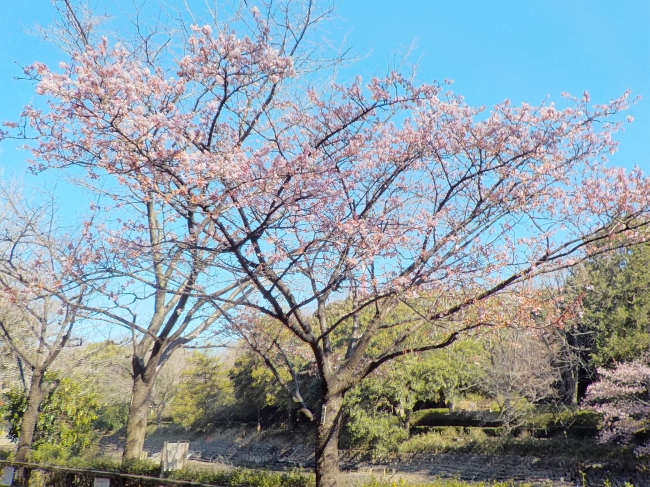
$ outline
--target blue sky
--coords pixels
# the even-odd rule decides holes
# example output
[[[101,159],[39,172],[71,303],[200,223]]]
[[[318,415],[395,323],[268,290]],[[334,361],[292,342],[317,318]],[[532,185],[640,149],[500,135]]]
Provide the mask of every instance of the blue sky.
[[[650,1],[643,0],[336,0],[336,21],[326,24],[323,32],[335,45],[345,36],[347,44],[361,60],[346,71],[366,76],[384,73],[396,54],[414,45],[409,61],[419,62],[418,77],[420,81],[454,79],[454,91],[463,95],[470,104],[490,106],[507,98],[514,102],[541,103],[547,96],[561,104],[560,93],[565,91],[579,96],[588,89],[594,102],[604,102],[619,96],[627,89],[643,98],[627,112],[636,119],[618,138],[621,142],[619,153],[611,158],[613,164],[629,167],[637,165],[650,173],[650,159],[648,147],[650,137]],[[26,0],[22,2],[3,0],[0,5],[0,120],[15,120],[21,108],[33,98],[33,84],[13,79],[22,72],[14,62],[25,65],[37,60],[52,64],[63,58],[61,53],[27,32],[37,23],[48,25],[54,16],[50,0]],[[5,141],[0,146],[0,166],[5,167],[5,174],[21,174],[26,153],[16,152],[12,141]],[[104,0],[114,6],[131,4],[126,0]],[[158,5],[161,0],[149,0],[149,7]],[[193,0],[189,3],[202,4],[200,0]]]

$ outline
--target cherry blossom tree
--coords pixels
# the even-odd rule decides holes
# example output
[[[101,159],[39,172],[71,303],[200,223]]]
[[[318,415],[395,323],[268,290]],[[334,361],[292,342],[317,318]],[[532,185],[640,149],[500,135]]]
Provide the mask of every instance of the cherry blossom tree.
[[[89,299],[92,293],[85,283],[86,277],[84,264],[87,253],[83,241],[72,242],[71,235],[57,227],[53,218],[54,212],[51,203],[30,203],[14,188],[2,186],[0,196],[2,215],[0,231],[0,334],[27,370],[29,376],[29,385],[26,394],[27,402],[20,426],[16,460],[27,461],[30,457],[32,443],[39,415],[39,408],[47,393],[45,375],[59,357],[63,349],[74,342],[72,334],[76,325],[89,318],[81,308]]]
[[[310,350],[322,384],[316,456],[317,485],[330,487],[337,484],[338,460],[337,441],[345,393],[386,362],[407,353],[445,348],[466,332],[480,327],[530,322],[535,313],[536,278],[619,246],[623,234],[631,244],[645,240],[650,182],[639,169],[628,171],[607,166],[606,155],[618,147],[612,136],[621,126],[617,116],[626,106],[627,94],[606,104],[592,104],[587,93],[579,99],[566,96],[561,108],[551,103],[515,106],[506,100],[488,110],[469,106],[444,83],[419,84],[401,72],[343,84],[310,75],[315,55],[304,44],[316,20],[311,3],[241,11],[233,21],[193,28],[183,44],[166,58],[144,58],[123,44],[90,43],[56,71],[37,63],[26,71],[38,81],[37,92],[48,100],[48,109],[25,108],[26,136],[32,138],[33,168],[86,169],[86,186],[109,177],[109,202],[128,196],[127,209],[140,205],[142,216],[131,215],[117,240],[129,238],[105,253],[110,258],[121,246],[128,250],[123,264],[149,258],[153,280],[147,286],[175,301],[165,316],[172,326],[187,307],[179,301],[186,294],[215,308],[219,318],[233,322],[249,309],[275,320]],[[164,227],[148,223],[150,205],[171,219]],[[138,331],[159,348],[169,337],[153,336],[167,324],[150,332],[143,326]],[[330,303],[346,298],[353,304],[343,313],[329,313]],[[177,287],[166,286],[166,267],[174,277]],[[199,271],[211,281],[199,286],[194,280]],[[183,252],[161,251],[164,245],[182,246]],[[186,263],[177,268],[173,256],[183,254]],[[139,233],[156,238],[131,238]],[[402,317],[402,306],[412,310]]]
[[[213,165],[207,160],[198,164],[188,159],[183,163],[194,175],[169,172],[170,179],[155,181],[141,163],[151,164],[155,172],[184,151],[188,156],[191,150],[176,145],[172,140],[173,135],[159,125],[168,114],[175,131],[187,122],[202,125],[206,121],[194,117],[194,111],[214,109],[209,93],[217,87],[204,84],[202,78],[210,79],[211,73],[194,73],[195,86],[185,89],[186,81],[164,81],[159,94],[145,102],[152,110],[141,111],[145,91],[157,84],[155,78],[166,75],[162,67],[165,61],[159,57],[164,51],[153,45],[154,32],[144,36],[139,28],[135,40],[125,41],[109,51],[106,39],[100,40],[96,50],[90,47],[95,21],[87,10],[75,9],[71,2],[57,3],[60,22],[48,36],[55,39],[72,58],[71,65],[61,67],[70,77],[82,66],[107,69],[102,76],[115,69],[104,62],[115,55],[121,58],[123,80],[113,79],[111,88],[120,91],[138,77],[138,89],[122,95],[102,93],[109,86],[100,81],[96,94],[104,109],[116,111],[107,118],[95,119],[97,130],[126,131],[115,140],[110,134],[103,145],[89,141],[61,145],[49,136],[37,129],[34,168],[81,166],[88,170],[88,179],[76,183],[95,193],[98,202],[92,208],[102,216],[86,224],[85,239],[92,247],[95,279],[90,285],[106,299],[87,305],[87,310],[103,315],[105,320],[126,327],[132,335],[133,351],[132,369],[133,389],[123,457],[126,461],[141,456],[153,386],[160,370],[176,349],[204,335],[233,304],[235,297],[245,293],[247,277],[238,276],[216,259],[226,246],[211,247],[209,229],[213,224],[211,217],[197,207],[196,195],[179,190],[186,176],[202,181],[212,177]],[[254,37],[238,40],[227,26],[211,44],[221,50],[207,53],[201,43],[209,37],[188,39],[186,48],[195,61],[183,60],[188,70],[205,55],[217,57],[202,60],[224,70],[229,99],[238,105],[266,90],[270,90],[269,102],[248,112],[248,133],[239,133],[244,140],[264,110],[272,109],[271,101],[280,79],[295,71],[290,59],[279,55],[276,44],[303,63],[299,48],[304,32],[319,16],[313,18],[311,4],[307,3],[303,10],[283,5],[268,4],[267,13],[273,11],[280,16],[278,26],[282,39],[271,39],[270,30],[256,10],[246,20],[240,11],[233,11],[233,20],[252,23]],[[43,116],[56,125],[56,107],[44,113],[28,107],[23,114],[28,118]],[[34,65],[27,73],[39,81],[40,93],[50,75],[42,76],[44,65]],[[73,122],[70,128],[80,136],[90,128]],[[59,92],[76,112],[78,102]],[[230,148],[215,138],[213,150]],[[87,79],[83,83],[88,88],[100,79]],[[230,301],[214,307],[216,297]],[[65,91],[81,87],[59,85]],[[298,16],[297,22],[288,21],[288,15]],[[241,117],[243,111],[239,110],[231,116]],[[23,137],[32,138],[32,134],[22,133]],[[140,113],[138,122],[133,116]]]
[[[235,278],[225,282],[214,275],[213,266],[218,266],[213,253],[197,248],[205,244],[205,236],[201,236],[206,221],[197,221],[191,210],[187,215],[170,216],[157,193],[144,194],[133,191],[127,196],[117,198],[118,206],[127,204],[130,212],[117,219],[108,219],[101,225],[87,225],[86,241],[92,242],[94,279],[90,284],[101,298],[86,305],[85,309],[99,315],[103,321],[122,326],[131,334],[132,352],[131,367],[132,391],[123,456],[124,460],[139,459],[142,451],[155,383],[165,365],[176,351],[191,342],[210,334],[206,339],[215,338],[215,334],[208,333],[224,312],[233,306],[229,303],[217,308],[210,303],[219,296],[232,301],[246,290],[245,279]],[[115,206],[111,205],[109,211],[116,211]],[[117,197],[117,190],[111,196]]]
[[[644,360],[637,360],[632,362],[617,364],[612,370],[598,368],[599,379],[588,387],[584,402],[590,407],[603,416],[603,428],[600,435],[601,441],[615,441],[627,443],[634,439],[634,434],[647,428],[650,411],[650,368]],[[650,454],[650,443],[646,442],[635,449],[635,453],[640,456]]]

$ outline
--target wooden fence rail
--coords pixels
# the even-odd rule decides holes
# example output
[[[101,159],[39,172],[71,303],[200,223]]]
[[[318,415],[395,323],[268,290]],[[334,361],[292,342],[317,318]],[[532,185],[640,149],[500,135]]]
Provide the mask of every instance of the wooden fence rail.
[[[33,463],[17,462],[0,460],[0,469],[4,470],[8,467],[15,469],[13,485],[21,487],[109,487],[167,487],[175,486],[198,487],[215,487],[215,484],[204,484],[190,481],[174,480],[141,475],[123,473],[111,471],[66,467]]]

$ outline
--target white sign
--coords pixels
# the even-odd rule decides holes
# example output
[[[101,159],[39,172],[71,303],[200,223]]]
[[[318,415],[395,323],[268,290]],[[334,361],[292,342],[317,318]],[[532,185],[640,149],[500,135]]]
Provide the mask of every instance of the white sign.
[[[0,478],[0,485],[6,485],[11,486],[14,476],[14,467],[7,466],[9,467],[5,467],[2,471],[2,475]]]
[[[169,442],[165,441],[163,447],[161,458],[163,471],[181,470],[184,467],[189,453],[189,442],[187,441]]]
[[[110,487],[110,479],[108,478],[102,478],[96,477],[94,480],[94,487]]]

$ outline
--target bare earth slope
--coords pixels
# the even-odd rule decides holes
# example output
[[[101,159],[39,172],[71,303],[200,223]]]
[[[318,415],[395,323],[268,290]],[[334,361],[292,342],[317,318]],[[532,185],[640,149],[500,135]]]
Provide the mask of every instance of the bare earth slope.
[[[367,453],[356,451],[341,451],[342,480],[348,485],[354,485],[373,476],[394,480],[403,479],[410,483],[428,483],[439,477],[481,481],[510,480],[530,482],[535,485],[572,486],[582,483],[581,470],[594,485],[601,485],[606,478],[613,481],[612,485],[621,485],[628,480],[636,486],[650,486],[650,473],[643,464],[629,465],[613,462],[606,464],[579,464],[560,458],[539,458],[531,456],[460,454],[403,454],[384,462],[371,462]],[[229,468],[241,466],[277,470],[300,468],[311,470],[314,465],[313,444],[308,433],[300,430],[292,434],[286,431],[259,431],[248,425],[227,428],[221,428],[208,433],[187,433],[177,429],[164,428],[151,434],[145,442],[145,449],[152,460],[158,459],[164,441],[189,440],[192,463],[195,467],[206,468],[210,467]],[[102,438],[101,447],[107,453],[119,453],[120,437],[114,435]]]

